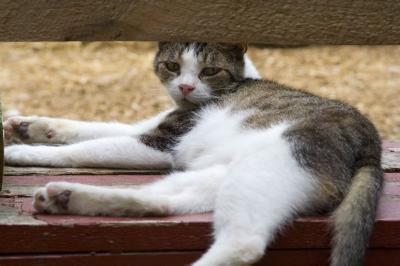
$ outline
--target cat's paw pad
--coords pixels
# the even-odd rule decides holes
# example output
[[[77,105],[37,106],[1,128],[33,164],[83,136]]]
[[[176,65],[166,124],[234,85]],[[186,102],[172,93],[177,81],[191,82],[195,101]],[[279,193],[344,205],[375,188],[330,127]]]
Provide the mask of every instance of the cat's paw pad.
[[[38,143],[40,142],[44,143],[55,136],[55,131],[49,127],[48,123],[38,117],[33,117],[15,116],[7,119],[3,124],[5,139],[7,144],[20,143]]]
[[[29,127],[31,123],[30,121],[25,121],[27,120],[22,117],[17,116],[9,118],[3,123],[3,125],[5,138],[7,142],[14,143],[22,143],[30,138],[29,131]]]
[[[51,182],[46,185],[46,187],[41,188],[37,190],[34,194],[34,198],[33,205],[35,209],[39,212],[49,213],[53,214],[57,214],[70,213],[71,211],[69,207],[69,203],[72,196],[73,192],[72,188],[65,182]]]

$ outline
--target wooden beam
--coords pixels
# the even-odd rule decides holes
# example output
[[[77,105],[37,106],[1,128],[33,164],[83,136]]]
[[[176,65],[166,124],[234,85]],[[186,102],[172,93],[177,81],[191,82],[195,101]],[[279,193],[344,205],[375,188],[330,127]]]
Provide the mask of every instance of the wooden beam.
[[[311,0],[307,1],[289,0],[242,1],[238,0],[172,0],[168,1],[156,0],[111,1],[101,0],[71,0],[67,1],[45,0],[2,0],[0,4],[0,41],[104,41],[127,40],[174,40],[187,41],[194,40],[228,42],[250,42],[293,45],[298,44],[400,44],[400,1],[364,0],[343,0],[331,1]]]

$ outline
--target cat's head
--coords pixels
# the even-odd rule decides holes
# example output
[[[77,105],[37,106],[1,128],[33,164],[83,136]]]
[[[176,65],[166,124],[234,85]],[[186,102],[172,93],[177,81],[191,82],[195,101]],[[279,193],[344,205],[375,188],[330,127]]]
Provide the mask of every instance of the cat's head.
[[[190,43],[162,42],[159,45],[159,50],[154,61],[155,72],[167,89],[173,100],[179,105],[184,106],[199,105],[221,96],[236,86],[239,81],[244,79],[244,53],[247,51],[244,45],[209,43],[200,43],[196,42]]]

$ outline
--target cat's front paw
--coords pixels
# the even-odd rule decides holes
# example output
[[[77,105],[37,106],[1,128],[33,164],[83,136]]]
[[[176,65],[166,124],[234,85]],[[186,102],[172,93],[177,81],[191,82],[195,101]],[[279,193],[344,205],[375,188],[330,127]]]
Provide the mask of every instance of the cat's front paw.
[[[4,160],[6,165],[21,166],[58,166],[62,160],[62,154],[57,152],[58,147],[44,146],[36,146],[28,145],[22,144],[24,145],[16,145],[6,146],[4,150]]]
[[[19,166],[28,165],[32,165],[34,164],[36,159],[37,159],[37,155],[34,150],[32,146],[26,145],[14,145],[10,146],[6,146],[4,150],[4,158],[6,165],[12,165]]]
[[[55,135],[55,130],[50,127],[49,123],[46,122],[46,119],[34,116],[29,117],[19,116],[14,116],[7,119],[3,124],[4,133],[5,141],[7,145],[11,144],[30,143],[49,143]]]
[[[66,182],[50,182],[44,187],[37,190],[34,194],[33,206],[38,212],[54,214],[65,214],[74,212],[69,205],[70,201],[73,196],[73,188],[71,184]]]

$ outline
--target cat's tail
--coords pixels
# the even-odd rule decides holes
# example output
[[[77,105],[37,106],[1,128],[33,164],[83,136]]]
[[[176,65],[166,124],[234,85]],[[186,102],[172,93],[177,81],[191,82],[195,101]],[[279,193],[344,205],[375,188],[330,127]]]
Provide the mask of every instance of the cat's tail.
[[[364,166],[357,171],[354,175],[350,189],[342,202],[333,214],[333,248],[331,260],[331,266],[359,266],[363,265],[364,257],[370,235],[372,231],[375,218],[376,209],[382,187],[383,173],[382,169],[378,166]]]

